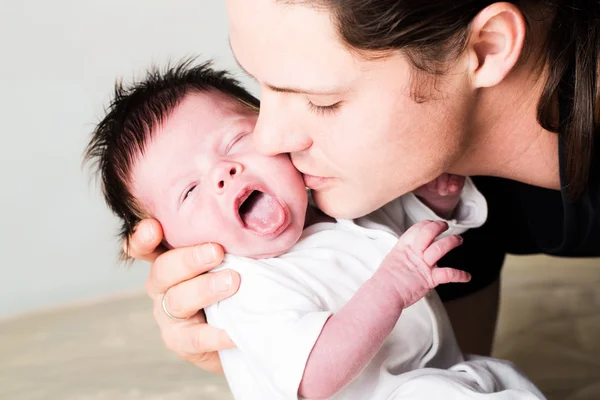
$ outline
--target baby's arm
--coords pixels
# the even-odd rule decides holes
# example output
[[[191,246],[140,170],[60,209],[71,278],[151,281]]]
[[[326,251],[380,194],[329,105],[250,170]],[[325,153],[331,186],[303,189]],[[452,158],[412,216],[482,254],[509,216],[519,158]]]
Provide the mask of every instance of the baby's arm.
[[[452,282],[467,282],[470,278],[467,272],[446,268],[436,268],[435,264],[444,255],[462,242],[460,236],[449,236],[434,243],[435,238],[448,228],[445,222],[423,221],[413,226],[402,235],[397,244],[384,260],[371,279],[366,282],[343,308],[327,320],[308,358],[299,390],[301,396],[314,399],[331,397],[354,379],[375,355],[395,325],[403,310],[418,301],[437,285]]]

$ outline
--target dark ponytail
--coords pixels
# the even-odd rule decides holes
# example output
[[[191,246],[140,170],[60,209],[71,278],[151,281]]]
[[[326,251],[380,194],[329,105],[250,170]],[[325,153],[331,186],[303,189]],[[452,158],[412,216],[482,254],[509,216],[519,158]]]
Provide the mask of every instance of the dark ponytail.
[[[600,107],[598,100],[598,62],[600,39],[600,0],[515,0],[509,1],[519,7],[528,21],[533,16],[529,14],[541,10],[555,14],[548,34],[545,51],[545,60],[549,68],[549,77],[538,105],[538,122],[545,128],[561,135],[565,145],[566,167],[565,179],[571,200],[578,197],[588,188],[595,137],[599,135]],[[474,17],[485,8],[496,1],[489,0],[302,0],[331,10],[341,38],[353,49],[376,52],[402,49],[417,68],[434,74],[442,73],[444,63],[460,55],[467,43],[470,24]],[[553,121],[551,111],[557,96],[565,106],[558,125]]]
[[[563,138],[565,145],[566,168],[565,175],[568,193],[571,200],[575,200],[584,193],[589,183],[592,160],[596,138],[600,131],[600,112],[598,78],[598,63],[600,40],[600,5],[597,0],[565,0],[555,6],[555,16],[549,31],[546,44],[546,59],[549,64],[549,76],[538,106],[538,120],[545,129],[557,131]],[[557,127],[549,117],[555,94],[562,106],[561,111],[560,122]]]

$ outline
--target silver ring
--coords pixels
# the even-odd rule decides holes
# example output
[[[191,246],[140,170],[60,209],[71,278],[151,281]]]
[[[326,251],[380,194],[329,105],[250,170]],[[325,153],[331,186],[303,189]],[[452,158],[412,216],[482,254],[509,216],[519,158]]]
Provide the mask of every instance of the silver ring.
[[[166,299],[166,295],[168,293],[166,293],[164,294],[163,294],[161,303],[162,305],[163,312],[171,319],[177,321],[183,321],[189,319],[187,318],[179,318],[172,315],[167,309],[165,299]]]

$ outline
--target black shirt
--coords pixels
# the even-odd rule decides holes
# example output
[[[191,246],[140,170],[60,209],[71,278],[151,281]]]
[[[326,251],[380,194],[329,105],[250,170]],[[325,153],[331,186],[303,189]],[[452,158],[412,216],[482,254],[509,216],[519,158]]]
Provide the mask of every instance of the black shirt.
[[[472,276],[471,282],[464,284],[449,284],[438,287],[438,292],[443,300],[451,300],[474,292],[494,282],[499,277],[505,254],[534,254],[543,253],[556,256],[575,257],[600,257],[600,142],[595,146],[587,191],[577,201],[570,201],[567,194],[566,173],[566,156],[564,140],[559,139],[559,156],[561,191],[541,188],[501,178],[485,177],[474,177],[473,181],[488,201],[488,220],[481,228],[469,230],[464,235],[464,244],[450,253],[440,261],[439,265],[469,271]],[[564,103],[559,99],[561,115],[565,115]]]

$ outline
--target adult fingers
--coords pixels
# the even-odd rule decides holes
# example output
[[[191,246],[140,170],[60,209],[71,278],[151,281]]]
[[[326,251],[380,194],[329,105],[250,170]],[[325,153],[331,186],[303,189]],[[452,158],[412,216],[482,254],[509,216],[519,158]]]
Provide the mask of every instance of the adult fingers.
[[[164,305],[169,313],[176,318],[185,318],[194,315],[197,311],[233,295],[239,286],[240,282],[239,274],[231,270],[226,270],[215,273],[209,273],[203,274],[182,282],[168,289],[164,297]]]
[[[163,238],[162,228],[159,222],[153,219],[145,219],[138,223],[133,234],[128,239],[123,241],[123,249],[124,253],[133,258],[146,261],[152,262],[165,251],[160,245]]]
[[[225,331],[214,327],[205,322],[196,321],[193,323],[184,323],[171,326],[167,329],[161,331],[163,340],[167,348],[174,352],[179,356],[187,360],[197,359],[206,353],[223,350],[236,347]]]
[[[150,274],[146,284],[147,291],[151,297],[164,294],[170,287],[197,276],[216,267],[223,261],[224,255],[222,247],[220,245],[212,243],[207,243],[196,246],[181,248],[170,250],[159,256],[151,267]]]
[[[225,331],[215,328],[207,324],[203,313],[199,312],[190,319],[183,321],[176,321],[170,320],[170,323],[160,325],[162,319],[167,318],[164,314],[155,316],[161,327],[161,337],[166,347],[182,359],[193,363],[197,366],[209,372],[222,373],[222,367],[218,353],[218,351],[236,347]]]
[[[215,351],[215,352],[204,353],[195,357],[192,357],[187,360],[202,369],[208,372],[222,374],[224,373],[221,362],[220,358],[219,353]]]

